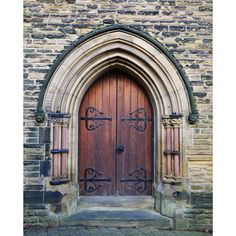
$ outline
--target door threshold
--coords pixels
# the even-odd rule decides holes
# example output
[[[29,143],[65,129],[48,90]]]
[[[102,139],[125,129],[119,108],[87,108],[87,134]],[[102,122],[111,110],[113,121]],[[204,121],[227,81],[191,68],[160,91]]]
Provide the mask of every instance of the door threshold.
[[[132,209],[148,209],[153,210],[154,208],[154,198],[151,196],[101,196],[81,196],[79,200],[78,206],[80,209],[83,208],[89,209],[94,208],[113,208],[114,210],[117,208]]]
[[[110,207],[102,210],[90,209],[82,209],[76,213],[72,215],[65,217],[61,217],[59,221],[59,226],[78,226],[82,225],[86,227],[90,226],[97,227],[151,227],[155,226],[155,228],[162,229],[173,229],[173,220],[169,217],[163,216],[159,213],[152,210],[137,209],[129,210],[125,209],[115,210],[110,210]]]

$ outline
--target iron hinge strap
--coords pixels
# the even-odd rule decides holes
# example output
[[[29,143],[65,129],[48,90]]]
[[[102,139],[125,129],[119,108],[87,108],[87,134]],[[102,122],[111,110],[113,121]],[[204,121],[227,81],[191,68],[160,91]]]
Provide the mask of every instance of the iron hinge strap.
[[[51,152],[53,154],[66,153],[70,152],[69,151],[69,149],[52,149]]]
[[[132,178],[126,178],[120,179],[121,184],[123,182],[142,182],[151,181],[154,179],[150,178],[139,178],[137,177],[136,179]]]
[[[94,121],[95,120],[112,120],[112,117],[90,117],[84,116],[86,117],[80,117],[81,120],[86,120],[86,121],[90,120]]]
[[[111,178],[110,177],[108,178],[79,178],[79,181],[93,182],[97,182],[102,181],[111,182]]]
[[[145,121],[143,122],[151,121],[151,119],[150,118],[146,118],[134,117],[121,117],[121,121],[126,121],[124,120],[133,121]]]

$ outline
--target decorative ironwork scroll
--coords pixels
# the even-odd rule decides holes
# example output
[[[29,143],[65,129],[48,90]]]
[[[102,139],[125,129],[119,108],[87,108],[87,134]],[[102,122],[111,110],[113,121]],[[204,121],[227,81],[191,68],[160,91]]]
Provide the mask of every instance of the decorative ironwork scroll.
[[[83,181],[84,181],[84,187],[85,191],[91,193],[95,191],[103,185],[98,184],[100,185],[96,186],[96,182],[111,182],[111,177],[97,177],[103,175],[96,170],[92,168],[86,168],[84,174],[84,178],[81,178],[78,180]]]
[[[135,178],[124,178],[120,180],[120,183],[125,182],[133,182],[134,184],[134,186],[127,185],[131,188],[140,193],[144,192],[146,190],[147,186],[147,181],[152,181],[152,178],[147,178],[146,171],[144,168],[139,168],[133,172],[128,174],[129,176],[133,176],[133,174]]]
[[[134,128],[140,132],[144,132],[146,128],[147,122],[150,121],[151,121],[151,119],[147,117],[146,112],[144,108],[140,108],[128,114],[131,116],[125,117],[121,117],[121,121],[129,120],[128,121],[130,122],[129,126]],[[134,121],[135,121],[135,125],[131,123]]]
[[[85,123],[87,130],[91,131],[94,130],[99,127],[103,125],[102,123],[98,123],[97,121],[106,120],[112,120],[112,117],[104,117],[100,115],[103,115],[104,113],[97,110],[97,109],[93,107],[89,107],[86,109],[85,116],[86,117],[80,117],[81,120],[85,120]],[[92,114],[94,114],[94,116],[88,116]]]

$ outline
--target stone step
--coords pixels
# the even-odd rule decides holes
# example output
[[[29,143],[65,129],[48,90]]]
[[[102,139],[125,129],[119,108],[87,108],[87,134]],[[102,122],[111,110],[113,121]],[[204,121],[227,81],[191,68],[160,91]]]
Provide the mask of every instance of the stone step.
[[[148,209],[153,210],[154,208],[154,198],[151,196],[117,196],[119,197],[113,196],[105,196],[107,197],[101,196],[81,196],[79,200],[78,207],[81,208],[85,208],[90,207],[88,208],[95,207],[117,207],[145,209]]]
[[[107,209],[99,208],[91,208],[89,209],[82,209],[77,213],[68,217],[61,218],[59,222],[59,226],[93,226],[102,227],[100,226],[107,227],[139,227],[154,226],[158,229],[172,229],[172,219],[161,215],[159,213],[152,210],[129,209],[111,208]]]

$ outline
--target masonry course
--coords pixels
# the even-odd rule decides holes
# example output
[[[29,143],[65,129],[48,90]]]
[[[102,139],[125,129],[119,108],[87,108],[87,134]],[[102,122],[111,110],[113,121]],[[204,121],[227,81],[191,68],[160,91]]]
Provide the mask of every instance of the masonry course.
[[[37,107],[38,96],[45,77],[57,58],[77,39],[85,34],[108,25],[117,24],[123,24],[144,31],[162,43],[181,64],[190,81],[198,112],[200,116],[198,123],[192,126],[199,134],[193,136],[192,145],[187,147],[186,154],[189,161],[186,165],[190,174],[192,196],[189,211],[184,212],[190,230],[212,230],[212,192],[212,184],[210,180],[212,176],[212,87],[213,83],[212,70],[212,0],[139,0],[105,0],[101,1],[83,0],[71,2],[64,0],[57,1],[53,0],[24,0],[24,117],[25,129],[24,135],[25,145],[24,164],[25,188],[27,192],[42,192],[46,187],[41,175],[45,159],[45,154],[48,150],[49,141],[44,133],[49,131],[36,126],[34,112]],[[26,224],[39,224],[43,213],[35,210],[35,214],[26,214],[25,219]],[[43,207],[48,208],[47,204],[38,204],[26,204],[27,209],[34,207],[38,209]],[[201,177],[202,183],[195,183],[199,178],[199,172],[204,173]],[[200,169],[194,171],[195,167]]]

